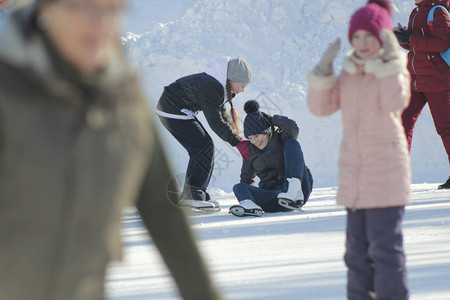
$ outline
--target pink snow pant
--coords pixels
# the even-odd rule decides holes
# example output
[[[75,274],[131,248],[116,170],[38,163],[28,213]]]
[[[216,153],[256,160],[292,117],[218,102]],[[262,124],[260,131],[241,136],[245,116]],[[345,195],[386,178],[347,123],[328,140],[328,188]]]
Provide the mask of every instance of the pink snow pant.
[[[402,114],[403,123],[409,147],[411,150],[411,145],[414,126],[424,106],[428,102],[437,133],[439,134],[443,142],[448,158],[450,165],[450,90],[445,91],[435,92],[419,92],[411,91],[411,101],[409,105]]]

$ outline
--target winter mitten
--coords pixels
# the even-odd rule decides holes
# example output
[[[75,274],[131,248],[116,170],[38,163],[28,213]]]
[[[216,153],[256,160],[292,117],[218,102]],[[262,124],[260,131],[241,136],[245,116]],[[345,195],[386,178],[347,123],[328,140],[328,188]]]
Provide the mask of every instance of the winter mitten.
[[[237,150],[238,149],[242,156],[244,161],[249,161],[250,159],[249,141],[244,139],[241,139],[241,143],[240,141],[236,146]]]
[[[334,41],[334,42],[325,52],[320,60],[318,64],[313,71],[316,75],[323,76],[331,75],[333,72],[332,68],[332,64],[338,53],[339,52],[341,43],[339,38]]]
[[[394,34],[391,30],[386,29],[382,29],[380,33],[380,38],[382,41],[384,50],[382,55],[381,56],[382,60],[386,62],[399,57],[400,55],[400,51],[396,38]]]
[[[410,40],[411,32],[407,30],[402,27],[397,27],[395,28],[394,29],[394,33],[397,38],[399,43],[402,44],[408,45]]]
[[[407,62],[406,55],[400,51],[400,48],[397,42],[394,34],[391,30],[383,29],[380,33],[380,38],[383,44],[383,51],[379,58],[366,61],[365,68],[366,73],[370,74],[374,74],[377,78],[381,78],[405,72]]]

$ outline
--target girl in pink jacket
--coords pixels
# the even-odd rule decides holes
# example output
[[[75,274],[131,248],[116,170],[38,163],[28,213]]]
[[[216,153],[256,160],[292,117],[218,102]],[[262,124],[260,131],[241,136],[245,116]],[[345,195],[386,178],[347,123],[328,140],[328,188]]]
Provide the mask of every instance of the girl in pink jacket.
[[[349,38],[354,50],[345,57],[341,74],[336,77],[332,70],[332,64],[340,48],[340,40],[335,41],[325,53],[317,66],[308,76],[309,87],[308,104],[312,113],[319,116],[327,116],[342,109],[343,135],[340,148],[339,171],[339,186],[337,196],[337,203],[347,208],[347,235],[345,261],[348,268],[348,280],[347,287],[348,299],[408,299],[408,294],[401,225],[404,212],[404,206],[410,202],[410,164],[406,139],[402,124],[401,113],[408,104],[410,97],[410,77],[406,67],[406,59],[399,49],[396,38],[392,31],[391,8],[387,0],[370,0],[368,4],[355,12],[350,20]]]

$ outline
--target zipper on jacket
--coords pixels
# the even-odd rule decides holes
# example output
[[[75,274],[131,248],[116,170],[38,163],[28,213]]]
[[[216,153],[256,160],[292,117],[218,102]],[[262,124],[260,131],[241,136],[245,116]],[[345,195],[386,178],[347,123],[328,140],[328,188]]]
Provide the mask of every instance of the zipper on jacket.
[[[417,78],[418,80],[417,72],[416,72],[414,64],[416,55],[415,47],[412,47],[413,55],[411,62],[412,71],[414,72],[416,78],[414,80],[414,87],[417,92]],[[414,29],[415,19],[418,13],[419,9],[417,6],[417,11],[413,18],[411,25],[411,29],[413,30]]]
[[[355,184],[356,188],[356,196],[352,205],[352,210],[355,211],[357,210],[357,205],[359,201],[360,193],[360,174],[362,166],[361,152],[358,134],[359,134],[358,129],[360,125],[360,114],[359,116],[360,109],[360,105],[359,101],[360,101],[359,89],[357,88],[355,90],[355,94],[356,104],[355,102],[356,110],[356,124],[355,141],[357,145],[358,153],[358,160],[357,158],[358,165],[357,172],[357,176]],[[362,85],[363,80],[366,75],[364,70],[361,78],[359,78],[359,84],[355,85],[356,87],[361,87]]]

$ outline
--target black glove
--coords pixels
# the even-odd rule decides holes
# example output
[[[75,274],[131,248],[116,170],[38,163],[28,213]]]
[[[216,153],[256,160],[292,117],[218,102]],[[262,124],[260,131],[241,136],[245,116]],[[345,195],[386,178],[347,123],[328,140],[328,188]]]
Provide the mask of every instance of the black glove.
[[[395,29],[394,27],[394,32],[400,44],[404,44],[408,45],[410,40],[411,32],[401,27],[396,27]]]

